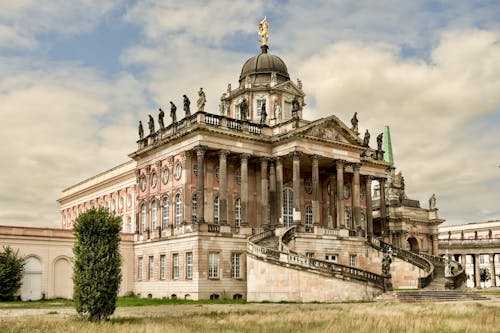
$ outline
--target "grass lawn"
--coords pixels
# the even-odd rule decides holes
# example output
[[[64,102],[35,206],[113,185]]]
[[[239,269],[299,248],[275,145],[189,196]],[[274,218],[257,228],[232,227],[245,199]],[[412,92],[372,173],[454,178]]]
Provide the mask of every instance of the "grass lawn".
[[[0,307],[0,332],[117,332],[121,333],[134,332],[208,332],[224,333],[229,332],[402,332],[499,332],[500,322],[500,298],[494,296],[488,301],[482,301],[435,303],[356,303],[310,304],[244,303],[244,301],[208,301],[204,302],[124,298],[110,321],[99,323],[90,323],[79,320],[73,309],[66,305],[59,308],[53,306],[17,309]],[[133,306],[139,304],[143,306]]]

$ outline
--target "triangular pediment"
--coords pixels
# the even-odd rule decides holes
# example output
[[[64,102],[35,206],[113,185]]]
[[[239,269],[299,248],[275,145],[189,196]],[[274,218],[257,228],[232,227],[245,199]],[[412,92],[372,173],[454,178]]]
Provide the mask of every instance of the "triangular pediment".
[[[290,80],[283,82],[278,84],[271,88],[274,88],[272,89],[282,90],[287,92],[293,95],[301,96],[305,96],[304,92],[293,82]]]
[[[297,130],[296,133],[309,137],[319,138],[319,139],[338,142],[349,144],[358,145],[362,145],[361,139],[344,124],[335,116],[329,116],[331,117],[323,118],[311,123],[304,127]]]

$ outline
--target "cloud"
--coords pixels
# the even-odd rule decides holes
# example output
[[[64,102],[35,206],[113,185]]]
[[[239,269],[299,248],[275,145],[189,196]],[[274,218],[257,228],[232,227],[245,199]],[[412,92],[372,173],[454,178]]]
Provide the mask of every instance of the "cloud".
[[[106,13],[108,13],[119,4],[119,1],[113,0],[94,0],[76,1],[54,0],[49,1],[29,0],[3,0],[1,5],[2,9],[0,12],[0,49],[27,49],[31,50],[40,46],[40,41],[37,37],[51,33],[64,36],[72,35],[86,31],[95,26]]]
[[[441,215],[451,220],[464,222],[461,215],[467,210],[478,212],[488,209],[498,218],[500,211],[497,204],[498,196],[499,180],[497,164],[500,153],[500,132],[484,131],[482,124],[488,116],[500,116],[500,40],[500,33],[494,31],[468,30],[443,32],[439,43],[431,53],[431,62],[400,58],[398,47],[382,43],[342,42],[331,45],[320,53],[305,60],[299,71],[299,75],[305,84],[306,93],[313,102],[314,108],[306,111],[306,117],[312,118],[336,114],[347,123],[355,111],[359,112],[360,125],[369,129],[373,133],[382,131],[384,125],[390,125],[396,165],[405,175],[410,193],[422,201],[433,192],[449,199],[443,202]],[[464,205],[463,198],[475,197]]]

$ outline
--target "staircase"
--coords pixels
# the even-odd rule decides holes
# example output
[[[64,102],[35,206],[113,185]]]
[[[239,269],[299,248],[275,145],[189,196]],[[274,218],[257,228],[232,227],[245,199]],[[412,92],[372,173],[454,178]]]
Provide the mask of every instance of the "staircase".
[[[260,246],[271,249],[278,250],[279,246],[279,237],[275,236],[270,236],[259,241],[258,244]]]
[[[445,277],[444,270],[444,265],[440,264],[434,262],[434,276],[432,280],[426,288],[425,286],[425,290],[434,291],[445,290],[445,287],[447,280]]]
[[[431,290],[427,289],[422,290],[406,291],[398,291],[394,293],[397,295],[397,300],[400,302],[438,302],[451,301],[482,300],[490,300],[487,297],[468,292],[463,291],[459,290]]]

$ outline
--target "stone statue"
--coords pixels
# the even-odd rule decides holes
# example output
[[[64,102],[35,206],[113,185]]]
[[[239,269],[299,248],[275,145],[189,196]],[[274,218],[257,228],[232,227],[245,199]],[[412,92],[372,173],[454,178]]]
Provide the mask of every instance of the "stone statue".
[[[303,87],[302,82],[298,77],[297,80],[297,84],[298,88],[302,90]]]
[[[268,43],[268,28],[267,17],[263,17],[265,18],[259,23],[258,30],[258,34],[261,38],[259,41],[260,45],[264,46],[265,44],[267,47]]]
[[[390,276],[390,266],[392,262],[392,249],[390,246],[386,253],[384,253],[382,261],[382,275],[388,276],[389,274]]]
[[[380,133],[377,137],[377,149],[378,151],[382,151],[383,137],[383,133]]]
[[[148,124],[150,133],[151,134],[155,133],[155,129],[154,120],[152,116],[148,114],[149,118]]]
[[[297,98],[298,97],[294,97],[294,99],[292,101],[292,117],[298,117],[298,112],[300,108],[300,104]]]
[[[177,109],[175,105],[171,100],[170,103],[171,108],[170,112],[170,115],[172,119],[172,124],[175,124],[177,122],[176,117],[176,109]]]
[[[432,210],[436,210],[436,198],[434,192],[431,197],[429,199],[429,209]]]
[[[204,111],[204,109],[206,102],[206,96],[204,90],[203,92],[203,88],[200,88],[199,93],[198,91],[199,99],[198,97],[197,103],[198,111]]]
[[[275,86],[277,83],[277,77],[276,72],[272,72],[271,75],[270,85],[273,86]]]
[[[245,79],[245,88],[251,88],[251,80],[250,76],[247,76]]]
[[[158,116],[158,120],[160,129],[163,129],[165,127],[164,124],[164,113],[162,109],[160,107],[159,110],[160,111]]]
[[[358,123],[357,112],[355,112],[351,120],[351,124],[352,124],[351,130],[352,130],[356,133],[358,133]]]
[[[138,131],[139,133],[139,139],[143,139],[144,135],[144,131],[143,128],[142,121],[139,121]]]
[[[363,145],[365,147],[369,147],[370,135],[369,130],[368,132],[368,128],[365,132],[364,136]]]
[[[191,115],[190,110],[190,101],[188,97],[184,94],[183,97],[183,108],[185,113],[185,117],[189,117]]]
[[[261,116],[260,123],[261,125],[265,124],[267,116],[266,107],[266,102],[264,101],[261,108]]]
[[[248,103],[246,99],[247,98],[243,98],[242,102],[240,104],[240,109],[241,119],[243,120],[247,120],[248,112]]]
[[[228,83],[227,90],[227,95],[229,96],[231,92],[231,83]]]
[[[447,249],[444,257],[444,261],[445,277],[450,277],[452,276],[451,269],[451,265],[449,257],[448,251]]]
[[[282,118],[281,108],[277,101],[278,100],[275,100],[274,107],[274,114],[276,119],[280,122],[281,122]]]
[[[462,229],[461,234],[461,240],[465,239],[464,238],[464,233]]]

